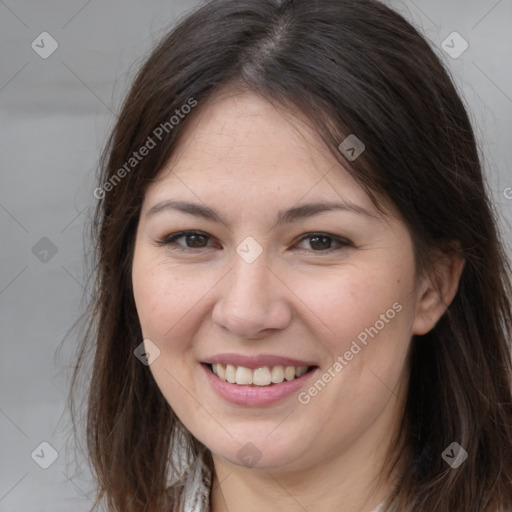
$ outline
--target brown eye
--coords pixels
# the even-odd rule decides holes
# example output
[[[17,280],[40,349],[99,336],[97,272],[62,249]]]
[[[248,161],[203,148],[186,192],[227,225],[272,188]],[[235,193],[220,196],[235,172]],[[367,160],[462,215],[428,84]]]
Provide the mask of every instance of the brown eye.
[[[162,246],[169,246],[172,250],[185,251],[188,249],[200,249],[208,247],[208,241],[210,240],[210,236],[200,232],[190,231],[181,232],[172,234],[166,236],[157,243]],[[186,242],[183,243],[178,241],[182,239]]]
[[[299,248],[311,250],[314,252],[325,252],[323,253],[339,250],[345,247],[350,247],[354,245],[350,241],[325,233],[312,233],[302,237],[300,240]],[[309,247],[304,246],[300,247],[305,241]]]
[[[191,234],[187,235],[184,235],[185,239],[187,242],[187,246],[190,247],[200,248],[205,246],[207,242],[207,237],[203,235],[197,234]]]
[[[331,243],[332,241],[330,237],[324,236],[315,236],[310,239],[310,243],[312,248],[316,250],[320,250],[329,249],[331,248]]]

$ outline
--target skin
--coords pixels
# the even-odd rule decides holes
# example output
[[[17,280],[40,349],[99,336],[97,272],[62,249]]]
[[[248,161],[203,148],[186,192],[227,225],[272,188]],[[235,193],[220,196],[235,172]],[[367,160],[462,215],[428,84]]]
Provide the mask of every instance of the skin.
[[[437,266],[436,278],[417,276],[410,233],[393,206],[386,204],[389,216],[383,217],[363,190],[323,145],[317,134],[297,117],[276,108],[256,94],[226,89],[199,107],[172,158],[147,189],[138,226],[132,272],[134,296],[144,338],[152,341],[162,351],[150,368],[158,387],[187,429],[212,451],[215,468],[212,510],[279,511],[319,510],[370,511],[391,491],[392,480],[383,478],[380,469],[387,459],[388,448],[402,413],[408,376],[407,360],[412,334],[424,334],[433,327],[455,295],[463,262],[445,259]],[[275,404],[262,407],[236,406],[222,399],[210,386],[200,362],[212,355],[229,352],[246,355],[275,354],[315,362],[319,368],[305,391],[343,355],[357,336],[398,303],[402,308],[307,405],[299,403],[296,393]],[[309,202],[343,200],[366,210],[367,214],[338,210],[326,212],[274,227],[275,215],[281,210]],[[216,210],[227,224],[168,209],[148,215],[154,205],[172,199],[193,202]],[[238,245],[247,237],[254,237],[263,250],[254,262],[248,263],[235,252]],[[199,230],[207,236],[199,239],[199,246],[183,237],[171,245],[158,244],[164,236],[184,230]],[[253,467],[243,466],[236,453],[249,442],[255,445],[261,458]],[[333,236],[331,252],[312,238],[301,240],[304,235],[319,232]],[[334,236],[351,241],[349,245],[337,245]]]

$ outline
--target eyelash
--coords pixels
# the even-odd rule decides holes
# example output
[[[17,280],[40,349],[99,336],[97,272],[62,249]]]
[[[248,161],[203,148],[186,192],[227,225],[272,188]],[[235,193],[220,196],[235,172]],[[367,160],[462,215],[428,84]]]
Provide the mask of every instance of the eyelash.
[[[177,244],[176,240],[186,236],[195,235],[203,236],[211,239],[210,235],[203,232],[189,230],[191,231],[184,231],[166,235],[156,243],[160,246],[174,246],[170,249],[182,252],[196,252],[203,249],[210,248],[208,247],[198,247],[200,248],[187,247]],[[327,254],[325,253],[331,253],[347,247],[354,247],[354,245],[348,240],[327,233],[319,232],[315,232],[311,233],[308,233],[300,238],[297,243],[301,242],[308,239],[312,239],[317,237],[328,238],[338,244],[338,247],[331,248],[324,250],[311,250],[311,252]],[[301,250],[308,250],[306,249],[298,249]]]

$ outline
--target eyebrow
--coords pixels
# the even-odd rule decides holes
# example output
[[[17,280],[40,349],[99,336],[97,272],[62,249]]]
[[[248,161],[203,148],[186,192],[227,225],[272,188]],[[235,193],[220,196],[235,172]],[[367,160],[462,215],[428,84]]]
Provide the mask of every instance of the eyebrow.
[[[288,209],[279,211],[275,219],[274,227],[314,216],[320,213],[336,210],[349,212],[367,216],[373,218],[377,217],[360,206],[350,202],[334,202],[324,201],[304,204],[292,207]],[[209,220],[221,223],[228,226],[228,222],[217,212],[213,209],[205,205],[190,202],[175,200],[167,200],[157,204],[150,208],[146,215],[149,217],[162,212],[170,210],[178,211]]]

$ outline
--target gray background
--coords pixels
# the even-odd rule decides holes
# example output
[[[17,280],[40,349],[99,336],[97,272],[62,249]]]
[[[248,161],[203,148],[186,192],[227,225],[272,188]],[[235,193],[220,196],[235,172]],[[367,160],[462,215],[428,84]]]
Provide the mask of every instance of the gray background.
[[[95,200],[92,194],[94,171],[102,147],[120,101],[140,61],[178,16],[199,3],[192,0],[151,1],[47,0],[39,2],[24,0],[0,0],[0,219],[1,231],[0,304],[2,356],[0,360],[0,512],[87,511],[94,489],[84,465],[80,471],[73,463],[73,453],[66,442],[70,426],[65,406],[70,359],[77,340],[70,336],[60,357],[54,354],[81,309],[85,283],[83,229]],[[387,1],[421,29],[451,69],[455,81],[470,110],[485,163],[489,187],[499,211],[508,244],[511,240],[512,198],[512,146],[510,142],[512,130],[512,0],[417,0],[413,2]],[[442,49],[442,42],[455,30],[470,44],[466,52],[455,60]],[[46,59],[41,58],[30,45],[45,30],[58,42],[58,49]],[[60,455],[47,470],[35,463],[51,462],[51,449],[38,446],[47,441]]]

